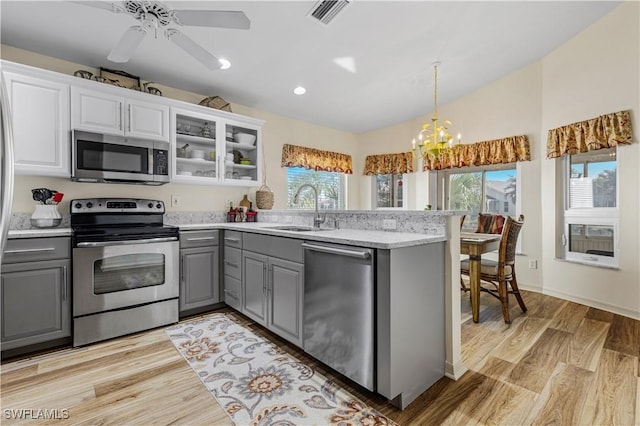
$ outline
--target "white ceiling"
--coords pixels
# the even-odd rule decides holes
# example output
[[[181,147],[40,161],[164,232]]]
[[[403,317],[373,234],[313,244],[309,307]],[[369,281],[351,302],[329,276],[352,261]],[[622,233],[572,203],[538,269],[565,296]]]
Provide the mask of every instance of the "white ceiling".
[[[110,63],[106,58],[125,30],[136,23],[130,16],[64,1],[15,1],[1,0],[1,43],[90,66],[119,69],[147,80],[209,96],[220,95],[228,101],[317,124],[358,134],[409,120],[430,113],[433,103],[433,61],[439,61],[439,105],[444,104],[536,61],[619,5],[613,1],[486,2],[482,1],[378,1],[356,0],[326,27],[307,16],[316,1],[165,1],[170,9],[203,10],[243,10],[251,21],[250,31],[185,26],[180,30],[216,56],[229,59],[233,66],[227,70],[210,71],[161,35],[156,40],[148,34],[127,64]],[[306,86],[307,95],[295,96],[292,91],[296,85]],[[336,62],[350,63],[354,70],[347,70]]]

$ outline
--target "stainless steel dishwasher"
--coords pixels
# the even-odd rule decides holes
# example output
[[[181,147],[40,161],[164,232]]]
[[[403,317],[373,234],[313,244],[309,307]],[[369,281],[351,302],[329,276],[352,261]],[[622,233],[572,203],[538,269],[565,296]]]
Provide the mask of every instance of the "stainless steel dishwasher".
[[[370,249],[326,243],[303,242],[305,264],[303,345],[305,352],[368,389],[375,390],[375,352],[374,323],[375,319],[374,250]]]

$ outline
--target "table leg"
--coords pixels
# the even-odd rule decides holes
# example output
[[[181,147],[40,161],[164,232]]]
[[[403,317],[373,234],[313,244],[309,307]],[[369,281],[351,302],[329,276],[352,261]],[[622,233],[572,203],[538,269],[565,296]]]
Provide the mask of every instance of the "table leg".
[[[469,267],[470,288],[472,308],[472,315],[474,324],[479,322],[479,310],[480,288],[480,279],[481,257],[480,255],[470,255],[469,259],[470,269]]]

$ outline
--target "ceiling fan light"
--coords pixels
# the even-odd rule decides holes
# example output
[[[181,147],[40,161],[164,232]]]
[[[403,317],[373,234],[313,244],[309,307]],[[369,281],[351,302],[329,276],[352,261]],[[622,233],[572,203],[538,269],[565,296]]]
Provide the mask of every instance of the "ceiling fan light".
[[[227,59],[221,58],[217,61],[220,63],[220,69],[224,70],[229,68],[231,67],[231,63]]]

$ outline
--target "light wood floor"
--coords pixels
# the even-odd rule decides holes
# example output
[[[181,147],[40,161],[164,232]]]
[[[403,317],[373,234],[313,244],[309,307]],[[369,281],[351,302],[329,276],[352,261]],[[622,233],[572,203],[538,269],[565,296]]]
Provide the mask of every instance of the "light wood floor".
[[[524,297],[530,312],[522,314],[516,305],[511,311],[513,323],[510,327],[504,324],[497,300],[483,294],[480,324],[464,321],[462,328],[464,361],[470,370],[457,382],[444,377],[402,412],[381,399],[337,377],[338,382],[371,405],[402,425],[475,424],[525,425],[536,424],[579,425],[640,425],[640,322],[606,312],[547,296],[525,292]],[[68,414],[68,419],[36,422],[60,425],[81,424],[149,425],[154,424],[222,425],[232,424],[177,351],[161,329],[77,349],[66,349],[31,357],[3,362],[1,380],[1,424],[16,424],[8,415],[10,409],[57,410],[60,416]],[[240,320],[327,376],[336,377],[302,353],[238,314]],[[463,320],[471,315],[468,297],[462,295]]]

